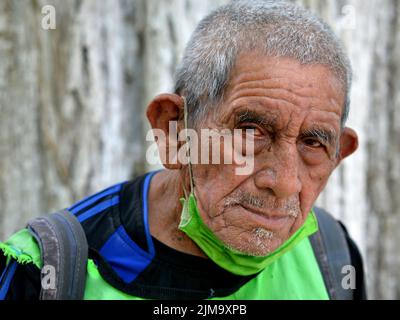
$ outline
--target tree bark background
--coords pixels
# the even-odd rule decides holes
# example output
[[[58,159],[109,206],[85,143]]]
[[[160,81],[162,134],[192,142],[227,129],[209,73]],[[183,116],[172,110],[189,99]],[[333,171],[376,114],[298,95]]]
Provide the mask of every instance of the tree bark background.
[[[126,180],[151,168],[145,161],[145,138],[147,127],[144,110],[150,99],[156,94],[171,90],[173,73],[187,41],[197,22],[211,10],[228,0],[70,0],[0,0],[0,238],[4,239],[23,225],[31,217],[65,207],[82,197],[119,181]],[[396,0],[297,0],[325,19],[343,40],[353,64],[354,74],[351,111],[348,125],[356,129],[360,137],[360,150],[337,169],[318,202],[343,221],[361,249],[366,263],[370,298],[400,299],[400,293],[400,200],[400,70],[400,2]],[[44,16],[41,10],[44,5],[53,5],[56,11],[56,30],[44,30],[41,25]]]

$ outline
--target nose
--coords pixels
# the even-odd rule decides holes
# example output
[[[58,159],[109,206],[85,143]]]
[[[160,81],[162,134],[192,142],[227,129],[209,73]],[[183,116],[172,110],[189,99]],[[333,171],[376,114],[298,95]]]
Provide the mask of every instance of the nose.
[[[299,177],[299,160],[296,147],[296,151],[291,151],[285,150],[284,155],[275,158],[275,160],[267,169],[259,171],[256,175],[255,182],[256,187],[262,189],[268,189],[273,192],[276,197],[280,199],[288,198],[300,192],[302,187],[300,178]]]

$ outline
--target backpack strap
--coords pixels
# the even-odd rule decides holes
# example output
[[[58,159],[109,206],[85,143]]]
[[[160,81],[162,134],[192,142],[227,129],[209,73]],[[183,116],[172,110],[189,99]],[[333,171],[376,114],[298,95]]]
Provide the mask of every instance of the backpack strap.
[[[88,257],[88,246],[84,230],[76,217],[67,210],[63,210],[52,214],[36,218],[28,222],[27,228],[36,239],[40,247],[43,266],[41,273],[42,285],[40,296],[40,300],[76,300],[83,299],[85,287],[86,275],[86,268]],[[51,281],[54,285],[44,286],[43,282],[52,276],[55,278]]]
[[[330,299],[335,300],[353,300],[353,290],[343,288],[342,283],[343,276],[342,272],[342,268],[347,265],[352,265],[349,247],[347,241],[344,231],[339,222],[335,219],[326,211],[320,208],[314,207],[314,211],[318,221],[319,231],[309,237],[324,280]]]

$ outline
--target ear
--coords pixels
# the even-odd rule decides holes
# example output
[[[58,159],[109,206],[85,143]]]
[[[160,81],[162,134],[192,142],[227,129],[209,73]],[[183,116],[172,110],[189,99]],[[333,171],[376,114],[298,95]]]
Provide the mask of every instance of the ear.
[[[177,123],[183,113],[184,103],[183,98],[175,94],[161,94],[153,99],[148,106],[146,114],[154,133],[159,132],[163,134],[155,134],[155,138],[157,143],[161,160],[164,166],[169,169],[181,169],[181,164],[177,161],[178,147],[178,139],[177,135],[178,129]]]
[[[345,127],[347,128],[344,128],[340,138],[340,147],[338,160],[337,165],[345,158],[349,156],[355,152],[358,148],[359,143],[358,142],[358,138],[357,134],[353,129],[349,128]]]

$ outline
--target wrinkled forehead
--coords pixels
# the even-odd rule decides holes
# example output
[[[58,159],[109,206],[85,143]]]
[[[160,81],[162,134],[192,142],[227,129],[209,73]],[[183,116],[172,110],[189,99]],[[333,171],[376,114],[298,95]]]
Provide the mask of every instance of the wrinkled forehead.
[[[239,56],[231,74],[227,88],[225,92],[224,107],[221,111],[221,116],[225,117],[236,108],[252,104],[263,103],[267,106],[271,106],[275,113],[297,110],[299,112],[317,111],[335,114],[339,122],[342,115],[345,98],[345,91],[341,82],[327,66],[318,64],[302,65],[295,59],[283,57],[270,57],[256,53],[247,53]]]

